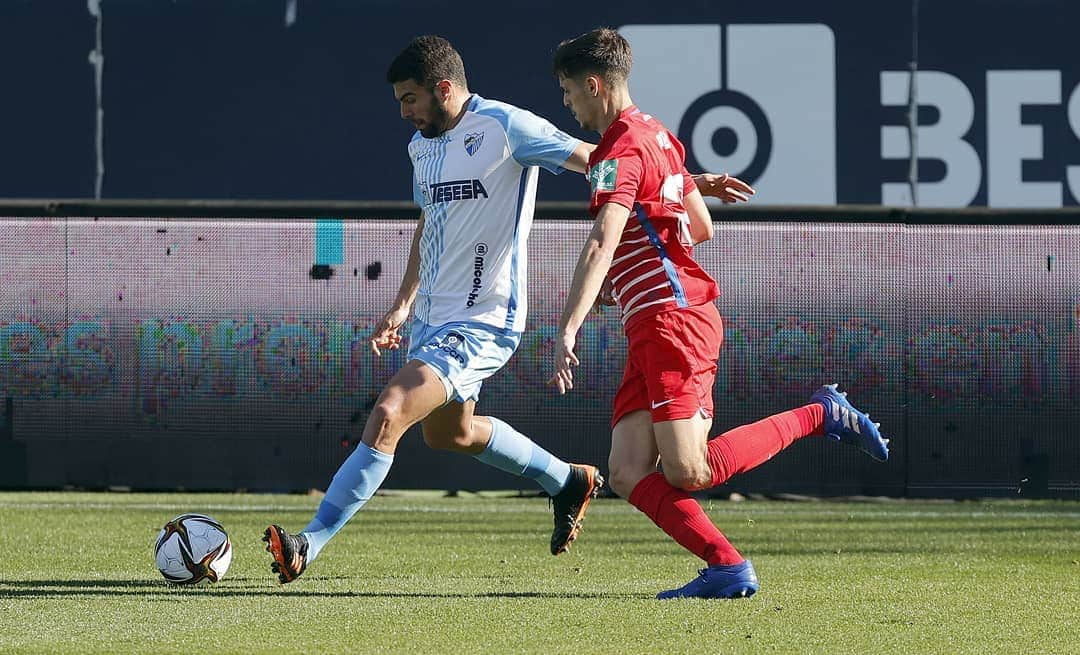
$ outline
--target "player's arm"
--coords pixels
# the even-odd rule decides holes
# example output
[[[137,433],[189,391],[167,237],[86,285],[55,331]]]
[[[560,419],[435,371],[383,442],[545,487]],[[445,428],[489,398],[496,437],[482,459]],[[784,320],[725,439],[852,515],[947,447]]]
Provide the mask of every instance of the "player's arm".
[[[747,183],[739,179],[726,174],[703,173],[692,176],[699,192],[704,196],[716,197],[727,203],[732,203],[740,201],[748,201],[750,197],[757,192]]]
[[[748,201],[750,195],[754,194],[755,190],[743,181],[725,174],[721,175],[706,173],[689,176],[694,183],[685,185],[683,203],[688,215],[691,244],[695,245],[712,238],[713,234],[712,217],[702,197],[706,195],[719,198],[726,203],[733,203],[739,201]],[[684,175],[688,174],[684,168]]]
[[[579,361],[574,352],[576,335],[602,287],[612,262],[613,256],[630,213],[628,208],[617,203],[607,202],[600,208],[587,241],[580,255],[575,269],[570,291],[561,316],[559,333],[556,346],[555,363],[556,372],[548,381],[549,385],[556,386],[561,394],[574,387],[571,366],[578,365]]]
[[[683,197],[683,204],[689,218],[689,228],[691,239],[691,245],[696,245],[712,238],[714,231],[711,214],[700,193],[695,190]]]
[[[375,355],[381,355],[381,349],[394,350],[400,348],[401,336],[398,331],[407,319],[419,288],[419,276],[420,262],[419,244],[425,223],[425,214],[421,212],[412,240],[407,264],[399,290],[393,305],[375,328],[370,339],[370,346]]]
[[[513,107],[506,107],[497,115],[504,123],[512,157],[523,166],[539,166],[557,175],[564,170],[569,170],[584,174],[586,170],[589,156],[596,146],[582,141],[560,130],[547,120],[528,111]]]
[[[580,173],[584,174],[587,168],[589,157],[597,145],[585,142],[580,142],[572,153],[563,164],[563,168]]]

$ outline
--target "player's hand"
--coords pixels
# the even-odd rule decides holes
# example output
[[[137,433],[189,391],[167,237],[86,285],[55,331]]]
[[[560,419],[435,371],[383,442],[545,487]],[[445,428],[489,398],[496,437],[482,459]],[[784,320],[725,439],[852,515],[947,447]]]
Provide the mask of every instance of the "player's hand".
[[[547,381],[547,385],[556,387],[561,395],[573,388],[573,375],[571,367],[579,365],[579,361],[573,351],[576,344],[576,334],[564,334],[557,340],[555,358],[555,374]]]
[[[372,352],[377,356],[381,356],[383,350],[399,350],[402,338],[398,331],[408,317],[408,308],[393,310],[387,313],[376,326],[372,333],[369,342]]]
[[[749,184],[735,177],[725,174],[718,175],[709,173],[693,176],[699,191],[705,197],[716,197],[726,203],[745,202],[757,192]]]
[[[613,306],[617,304],[613,294],[613,286],[609,278],[605,277],[603,284],[593,304],[594,311],[600,312],[604,306]]]

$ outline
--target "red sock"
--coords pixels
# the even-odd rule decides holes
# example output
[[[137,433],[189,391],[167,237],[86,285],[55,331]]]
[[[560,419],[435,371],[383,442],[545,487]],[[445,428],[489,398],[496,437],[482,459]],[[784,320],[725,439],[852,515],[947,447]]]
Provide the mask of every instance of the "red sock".
[[[711,565],[716,564],[730,565],[740,563],[744,559],[712,522],[696,500],[689,496],[686,492],[671,485],[661,473],[655,472],[642,479],[634,488],[628,501],[649,517],[653,522],[682,546]]]
[[[750,470],[773,457],[796,440],[803,437],[823,435],[824,407],[819,402],[774,415],[751,424],[738,427],[722,434],[707,443],[706,457],[712,472],[712,486],[719,485],[738,473]]]

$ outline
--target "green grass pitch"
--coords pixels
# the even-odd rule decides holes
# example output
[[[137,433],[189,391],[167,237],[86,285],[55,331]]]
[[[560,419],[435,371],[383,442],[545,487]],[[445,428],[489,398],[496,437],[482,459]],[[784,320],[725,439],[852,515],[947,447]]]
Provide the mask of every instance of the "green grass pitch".
[[[1080,653],[1080,503],[1047,501],[889,502],[705,502],[711,516],[757,568],[763,587],[753,599],[734,601],[655,601],[652,594],[690,579],[699,565],[628,504],[611,498],[595,501],[575,548],[557,559],[547,553],[551,517],[544,499],[470,495],[454,498],[418,492],[375,497],[299,580],[283,587],[271,576],[260,536],[269,521],[299,530],[313,513],[318,499],[303,495],[55,493],[0,493],[0,653],[454,653],[840,653]],[[167,586],[154,567],[151,550],[158,528],[174,515],[187,511],[207,512],[225,524],[236,553],[227,577],[217,585],[189,588]]]

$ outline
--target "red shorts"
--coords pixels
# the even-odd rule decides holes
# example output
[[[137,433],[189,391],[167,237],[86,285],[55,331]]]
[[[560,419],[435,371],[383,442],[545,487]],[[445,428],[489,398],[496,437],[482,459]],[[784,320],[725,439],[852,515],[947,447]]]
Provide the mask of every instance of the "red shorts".
[[[714,303],[710,302],[700,306],[664,312],[635,321],[628,333],[628,356],[623,378],[614,400],[612,427],[629,413],[640,410],[650,410],[653,423],[690,418],[699,411],[708,418],[713,416],[713,389],[723,332],[722,320]]]

